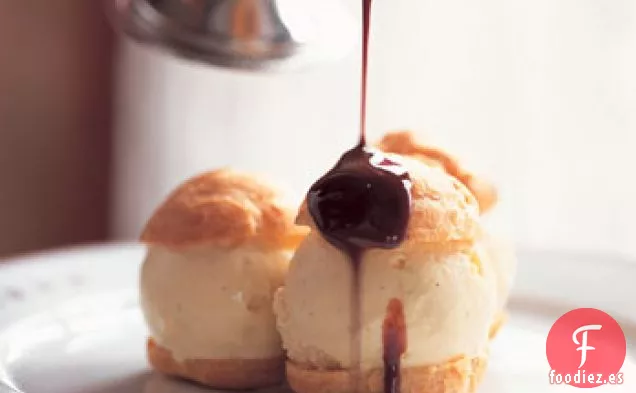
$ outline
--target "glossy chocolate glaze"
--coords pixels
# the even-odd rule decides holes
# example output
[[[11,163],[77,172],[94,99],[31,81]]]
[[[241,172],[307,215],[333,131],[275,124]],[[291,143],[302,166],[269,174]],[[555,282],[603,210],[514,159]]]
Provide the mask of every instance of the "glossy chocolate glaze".
[[[361,326],[361,296],[360,279],[362,266],[360,262],[363,252],[370,248],[395,248],[404,240],[410,216],[411,184],[408,172],[403,166],[387,157],[381,152],[366,146],[365,129],[367,63],[371,0],[363,0],[363,45],[360,123],[360,140],[357,146],[345,153],[331,170],[311,187],[307,195],[308,209],[318,229],[326,240],[346,253],[352,262],[353,270],[351,301],[352,319],[350,323],[352,336],[351,357],[354,392],[360,392]],[[402,305],[399,299],[392,299],[389,303],[383,327],[383,339],[385,374],[385,393],[400,393],[400,358],[406,349],[406,333]]]
[[[403,241],[408,223],[410,210],[410,181],[408,173],[404,167],[386,157],[379,151],[360,145],[345,153],[334,167],[311,187],[307,195],[308,207],[314,221],[325,239],[351,256],[352,261],[357,264],[361,252],[369,248],[395,248]]]
[[[398,299],[390,299],[387,308],[382,330],[383,336],[383,351],[384,373],[384,391],[387,393],[396,393],[400,392],[400,360],[407,347],[407,337],[405,317],[402,302]]]

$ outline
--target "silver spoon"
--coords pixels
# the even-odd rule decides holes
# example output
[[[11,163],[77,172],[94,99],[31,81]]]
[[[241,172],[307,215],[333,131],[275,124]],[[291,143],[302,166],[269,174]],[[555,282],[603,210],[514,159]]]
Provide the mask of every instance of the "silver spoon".
[[[301,68],[317,63],[336,60],[345,55],[355,41],[355,24],[339,0],[108,0],[109,10],[116,27],[134,40],[146,44],[156,45],[180,56],[218,66],[249,70],[276,70]]]

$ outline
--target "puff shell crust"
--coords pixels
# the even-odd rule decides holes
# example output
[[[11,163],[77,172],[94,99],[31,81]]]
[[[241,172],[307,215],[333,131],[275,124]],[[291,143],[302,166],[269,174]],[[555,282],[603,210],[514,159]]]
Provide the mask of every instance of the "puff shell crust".
[[[481,212],[484,213],[489,210],[497,203],[498,197],[497,191],[494,185],[484,178],[476,175],[465,168],[453,157],[447,152],[439,148],[433,146],[420,143],[416,140],[412,133],[408,131],[394,131],[386,134],[377,144],[377,148],[385,152],[398,154],[412,157],[422,161],[429,165],[442,167],[446,172],[455,177],[465,185],[473,194],[477,199]]]
[[[469,358],[462,357],[437,365],[402,368],[401,373],[401,392],[420,393],[474,393],[484,377],[488,361],[488,354],[482,357]],[[352,386],[353,376],[350,370],[316,370],[303,368],[291,361],[287,361],[286,368],[287,378],[290,386],[297,393],[346,393],[354,391]],[[358,391],[362,393],[380,393],[384,392],[383,370],[373,370],[362,375],[361,384]]]
[[[294,224],[294,211],[283,203],[278,192],[273,188],[252,176],[227,169],[221,169],[198,175],[181,184],[157,209],[144,228],[140,240],[145,243],[175,248],[207,244],[222,247],[236,247],[248,244],[273,249],[285,249],[295,247],[307,232]]]
[[[147,342],[147,356],[150,363],[155,369],[166,375],[188,379],[213,388],[222,389],[249,389],[265,387],[280,384],[284,379],[284,362],[282,358],[258,359],[188,359],[182,362],[175,360],[169,350],[158,345],[153,339],[149,338]]]
[[[419,248],[428,248],[432,251],[438,250],[445,251],[452,249],[460,249],[471,246],[474,240],[480,236],[479,209],[477,202],[473,194],[456,178],[448,175],[442,168],[425,165],[416,159],[388,153],[387,157],[401,163],[405,166],[409,173],[412,184],[411,193],[411,212],[405,240],[402,247],[415,246]],[[296,221],[300,225],[315,226],[305,200],[300,208]]]

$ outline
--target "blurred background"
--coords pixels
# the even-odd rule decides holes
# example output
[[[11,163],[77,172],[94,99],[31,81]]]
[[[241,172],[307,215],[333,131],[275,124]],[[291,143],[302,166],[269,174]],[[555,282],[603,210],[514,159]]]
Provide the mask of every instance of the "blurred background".
[[[112,94],[113,36],[97,2],[76,0],[43,1],[35,0],[0,0],[0,256],[81,242],[106,239],[109,235],[109,201],[112,152],[110,148],[113,135],[112,120]]]
[[[359,45],[339,60],[300,71],[271,74],[230,71],[189,62],[116,36],[108,25],[101,2],[78,0],[5,0],[0,2],[0,256],[87,242],[135,240],[147,217],[173,187],[199,171],[228,165],[260,173],[288,186],[300,201],[305,189],[356,141],[358,125]],[[369,82],[368,126],[371,141],[392,129],[410,129],[446,147],[476,171],[486,174],[499,185],[502,200],[496,212],[497,225],[523,246],[610,252],[636,255],[636,185],[632,184],[636,155],[636,0],[485,0],[481,1],[377,0],[374,5]],[[355,20],[359,21],[360,0],[342,0]]]

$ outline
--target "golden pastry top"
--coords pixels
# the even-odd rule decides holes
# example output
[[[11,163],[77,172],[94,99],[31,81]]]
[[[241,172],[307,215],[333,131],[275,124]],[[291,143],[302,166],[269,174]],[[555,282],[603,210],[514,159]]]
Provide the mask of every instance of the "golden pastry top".
[[[460,180],[475,196],[478,202],[481,213],[484,213],[492,208],[496,203],[498,198],[497,191],[493,184],[487,180],[469,171],[465,168],[453,157],[445,151],[436,147],[418,142],[410,131],[395,131],[385,134],[376,147],[385,152],[398,154],[412,157],[422,161],[429,165],[441,167],[448,173]]]
[[[290,249],[296,247],[306,233],[306,229],[295,225],[293,210],[283,202],[280,193],[270,186],[250,175],[239,173],[229,169],[221,169],[199,175],[182,183],[158,208],[147,223],[140,240],[145,243],[177,248],[204,244],[229,248],[247,245],[275,249]]]
[[[409,173],[412,184],[411,193],[411,211],[405,239],[402,246],[407,247],[412,244],[421,247],[446,250],[462,248],[472,245],[473,241],[480,235],[479,208],[475,197],[460,181],[446,173],[442,168],[426,165],[420,161],[413,158],[386,153],[389,158],[404,165]],[[305,201],[302,205],[296,220],[297,224],[311,226],[315,231],[315,225]]]

